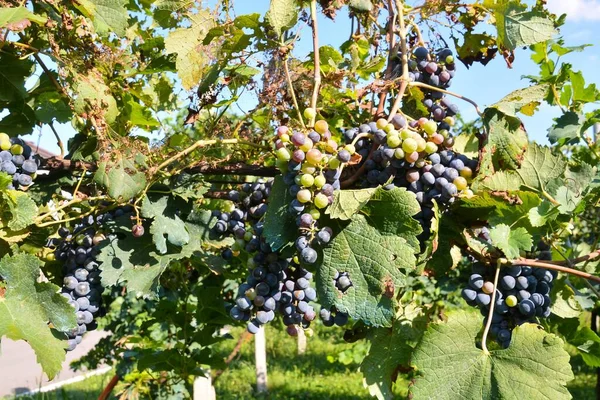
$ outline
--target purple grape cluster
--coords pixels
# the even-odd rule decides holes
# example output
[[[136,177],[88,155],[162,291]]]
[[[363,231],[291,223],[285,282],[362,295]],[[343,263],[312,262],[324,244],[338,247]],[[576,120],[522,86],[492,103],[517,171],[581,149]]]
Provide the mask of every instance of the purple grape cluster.
[[[222,255],[226,260],[231,260],[236,252],[238,252],[242,249],[250,253],[257,251],[260,246],[260,241],[258,235],[254,233],[252,228],[257,224],[260,231],[262,231],[262,222],[259,222],[266,212],[268,208],[267,200],[271,192],[273,181],[269,180],[243,184],[240,191],[234,189],[228,192],[228,199],[232,201],[236,206],[231,212],[223,212],[219,210],[213,211],[213,215],[218,219],[213,229],[218,235],[232,235],[236,240],[233,246],[223,250]]]
[[[8,185],[8,189],[25,188],[32,184],[38,170],[39,162],[30,146],[25,143],[21,138],[10,138],[9,140],[7,135],[2,133],[0,136],[0,170],[12,176],[12,183]]]
[[[462,290],[462,296],[469,305],[479,307],[484,318],[484,325],[487,321],[492,295],[496,291],[495,305],[491,323],[490,334],[502,347],[507,348],[510,344],[513,328],[526,322],[532,322],[537,317],[548,317],[551,313],[551,305],[550,292],[557,275],[556,271],[522,265],[516,265],[502,268],[499,276],[498,287],[494,288],[493,279],[495,269],[477,262],[472,265],[472,273],[469,278],[468,286]],[[540,243],[538,247],[539,252],[537,258],[541,260],[551,260],[552,256],[546,244]],[[483,237],[487,236],[484,231]]]

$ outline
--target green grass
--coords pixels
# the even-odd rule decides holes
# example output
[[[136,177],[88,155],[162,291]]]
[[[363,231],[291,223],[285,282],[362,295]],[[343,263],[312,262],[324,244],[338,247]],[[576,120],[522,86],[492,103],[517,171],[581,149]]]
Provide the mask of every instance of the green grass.
[[[39,393],[32,395],[21,396],[17,397],[20,400],[88,400],[97,399],[104,388],[112,378],[113,374],[109,372],[107,374],[92,376],[82,381],[67,385],[50,392],[44,393]],[[4,397],[4,399],[14,399],[14,396]]]
[[[341,338],[343,334],[343,330],[317,326],[315,335],[307,339],[307,352],[303,355],[297,355],[297,340],[285,334],[284,329],[273,325],[266,327],[268,382],[269,395],[259,395],[255,394],[254,341],[245,344],[240,353],[230,366],[214,383],[218,399],[282,399],[289,400],[300,399],[347,400],[372,399],[363,385],[362,375],[358,370],[358,364],[346,366],[338,362],[333,363],[328,361],[328,355],[336,358],[341,351],[352,348],[352,344],[345,343]],[[220,343],[218,351],[223,358],[227,357],[236,344],[236,339]],[[396,389],[396,394],[400,399],[406,392],[406,382],[401,382]],[[242,330],[238,327],[231,332],[234,337],[238,338]]]

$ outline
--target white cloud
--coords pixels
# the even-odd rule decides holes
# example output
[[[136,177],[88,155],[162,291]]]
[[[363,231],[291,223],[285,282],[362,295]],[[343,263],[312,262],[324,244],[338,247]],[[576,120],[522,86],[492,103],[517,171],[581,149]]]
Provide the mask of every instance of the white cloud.
[[[547,8],[553,13],[560,15],[566,12],[567,16],[567,21],[573,22],[574,21],[600,21],[600,0],[547,0]]]

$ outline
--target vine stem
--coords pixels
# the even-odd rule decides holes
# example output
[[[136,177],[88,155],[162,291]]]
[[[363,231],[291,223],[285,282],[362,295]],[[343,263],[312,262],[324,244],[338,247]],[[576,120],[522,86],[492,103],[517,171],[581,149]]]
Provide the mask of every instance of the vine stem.
[[[216,144],[218,143],[223,144],[244,144],[253,147],[264,149],[268,149],[268,147],[250,142],[245,141],[237,139],[213,139],[211,140],[199,140],[190,146],[166,160],[158,166],[154,168],[153,173],[155,173],[160,170],[172,163],[183,157],[184,157],[196,149],[204,146]]]
[[[71,206],[72,205],[80,203],[86,201],[90,201],[101,200],[105,198],[105,196],[95,196],[97,197],[78,198],[71,200],[56,208],[36,218],[36,224],[46,218],[59,211]]]
[[[552,246],[564,259],[567,263],[568,266],[572,268],[574,266],[572,260],[571,260],[565,256],[563,252],[555,245],[553,244]],[[599,300],[600,298],[600,292],[586,279],[584,281],[590,290],[596,295]]]
[[[417,36],[417,42],[419,46],[425,46],[425,42],[423,40],[421,31],[417,24],[414,21],[412,17],[409,20],[409,24],[413,27]]]
[[[404,3],[400,0],[396,0],[396,6],[398,10],[397,14],[398,16],[401,51],[402,69],[402,78],[398,94],[388,117],[388,121],[391,121],[400,107],[401,102],[408,85],[409,72],[408,67],[408,46],[406,38],[406,28],[404,18]]]
[[[298,115],[298,119],[302,127],[306,129],[305,122],[304,124],[302,113],[299,106],[291,78],[288,63],[288,58],[286,54],[283,61],[283,64],[290,95],[291,95],[294,106]]]
[[[395,16],[393,10],[393,0],[388,0],[387,4],[388,4],[389,17],[388,26],[388,37],[389,47],[388,60],[386,69],[385,74],[385,78],[387,81],[390,77],[392,72],[392,61],[395,54],[394,50],[395,46]],[[385,102],[389,91],[384,89],[379,97],[379,101],[378,106],[376,112],[377,117],[382,113],[385,106]]]
[[[373,136],[372,134],[368,133],[360,133],[352,140],[351,145],[355,146],[358,141],[359,140],[363,138],[372,138]]]
[[[493,283],[494,287],[492,294],[488,315],[486,323],[482,337],[482,349],[486,355],[490,355],[487,345],[487,337],[488,337],[492,321],[493,314],[495,306],[496,294],[496,290],[499,278],[499,274],[501,267],[502,263],[502,259],[498,259]]]
[[[420,82],[411,82],[407,84],[412,87],[419,87],[440,92],[460,99],[469,103],[475,107],[475,109],[479,116],[483,115],[477,103],[470,99],[457,93],[453,92],[433,86]]]
[[[561,265],[556,264],[552,263],[543,262],[538,260],[520,258],[510,261],[503,261],[502,264],[521,265],[543,268],[568,273],[575,276],[582,278],[591,280],[595,282],[600,283],[600,277],[595,276],[591,274]]]
[[[57,141],[57,145],[59,146],[60,152],[60,156],[61,158],[64,157],[65,151],[63,143],[61,139],[53,125],[54,120],[49,124],[48,124],[54,135]]]
[[[320,61],[319,47],[318,40],[318,28],[317,17],[316,0],[311,0],[310,9],[311,18],[312,24],[313,50],[314,56],[314,86],[311,101],[311,108],[316,109],[319,89],[321,84]],[[309,122],[309,126],[312,127],[314,126],[316,116],[313,116]]]

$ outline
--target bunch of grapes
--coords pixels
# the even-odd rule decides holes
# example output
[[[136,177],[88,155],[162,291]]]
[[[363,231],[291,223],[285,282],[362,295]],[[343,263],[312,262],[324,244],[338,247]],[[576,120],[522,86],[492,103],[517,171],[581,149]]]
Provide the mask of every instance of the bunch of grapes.
[[[433,199],[440,205],[449,204],[461,193],[470,194],[469,183],[472,179],[477,162],[451,150],[454,143],[449,131],[441,128],[441,124],[430,119],[424,118],[408,123],[402,115],[396,115],[389,124],[384,118],[345,131],[345,141],[354,145],[357,152],[367,161],[362,161],[366,172],[360,184],[364,187],[374,187],[381,185],[390,190],[396,187],[403,187],[414,193],[422,211],[414,217],[422,224],[424,230],[423,237],[429,237],[429,222],[433,216]],[[446,118],[447,122],[454,123],[450,118]]]
[[[22,139],[16,138],[10,138],[6,133],[0,133],[0,170],[12,176],[13,182],[7,187],[12,190],[20,186],[24,188],[30,186],[35,178],[38,168],[38,160],[35,159],[31,147],[26,144]]]
[[[62,263],[65,276],[63,281],[62,294],[68,301],[71,306],[75,309],[78,327],[68,333],[68,351],[72,351],[81,341],[84,333],[96,328],[95,319],[101,311],[101,295],[103,291],[100,274],[99,264],[96,258],[99,252],[98,245],[107,237],[101,226],[112,219],[131,212],[130,207],[124,207],[115,210],[111,213],[104,213],[97,216],[89,215],[82,218],[81,222],[74,225],[72,230],[65,227],[59,228],[58,232],[59,238],[50,239],[47,247],[54,248],[54,258]]]
[[[496,290],[496,296],[490,331],[491,336],[502,346],[506,349],[510,344],[512,328],[527,322],[534,321],[535,317],[548,317],[551,312],[550,308],[551,304],[550,295],[552,284],[557,275],[556,271],[522,265],[518,265],[501,268],[497,289],[493,283],[494,269],[479,263],[474,263],[468,286],[462,290],[462,296],[470,305],[479,307],[485,318],[484,322],[487,321],[492,295]],[[551,253],[546,244],[540,243],[538,247],[539,253],[537,258],[543,260],[551,260]]]
[[[228,234],[232,235],[236,240],[232,247],[224,249],[221,255],[227,260],[231,260],[235,254],[239,254],[240,249],[244,249],[249,253],[254,253],[259,249],[260,245],[259,237],[262,232],[262,223],[260,220],[266,212],[268,207],[267,200],[270,194],[273,181],[271,180],[264,182],[246,183],[242,186],[241,191],[235,190],[231,190],[228,194],[228,199],[232,201],[236,206],[229,212],[222,212],[216,209],[213,214],[218,219],[213,229],[218,234],[223,235]],[[261,232],[260,233],[252,232],[257,229]]]
[[[330,227],[320,227],[318,221],[322,214],[333,201],[334,192],[340,189],[340,179],[342,167],[350,161],[355,150],[353,145],[339,146],[332,136],[326,121],[320,120],[315,123],[314,129],[307,133],[299,131],[291,132],[287,126],[281,126],[277,129],[275,145],[278,164],[282,171],[287,171],[284,175],[284,181],[289,187],[289,192],[293,198],[289,206],[289,211],[297,217],[297,224],[299,232],[295,245],[302,263],[309,265],[315,264],[318,256],[314,247],[326,245],[331,239],[333,232]]]

